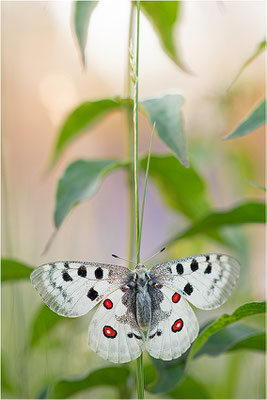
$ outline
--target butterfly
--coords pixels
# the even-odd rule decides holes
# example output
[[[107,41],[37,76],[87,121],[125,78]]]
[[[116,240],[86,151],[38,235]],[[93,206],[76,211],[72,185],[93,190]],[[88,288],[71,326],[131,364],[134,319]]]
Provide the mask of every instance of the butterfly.
[[[228,255],[214,254],[204,254],[169,261],[154,265],[151,269],[147,270],[144,265],[137,265],[133,271],[123,266],[99,263],[70,261],[49,263],[36,268],[31,274],[31,282],[47,306],[57,314],[68,317],[77,317],[85,314],[91,310],[96,304],[100,304],[89,325],[88,338],[89,347],[101,357],[115,363],[124,363],[138,358],[145,348],[152,357],[167,360],[175,359],[182,355],[196,338],[199,330],[199,324],[194,312],[187,302],[191,302],[195,307],[205,310],[215,309],[225,302],[232,290],[238,278],[240,267],[238,261]]]

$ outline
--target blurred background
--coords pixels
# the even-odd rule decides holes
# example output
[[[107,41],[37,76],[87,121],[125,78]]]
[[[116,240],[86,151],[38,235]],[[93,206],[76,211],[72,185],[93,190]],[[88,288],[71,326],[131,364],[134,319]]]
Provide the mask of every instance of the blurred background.
[[[60,259],[112,262],[112,252],[127,258],[128,210],[126,177],[124,172],[118,171],[108,176],[96,195],[73,210],[60,229],[50,249],[45,255],[41,254],[53,230],[53,214],[57,181],[69,163],[78,158],[106,158],[127,159],[126,118],[122,112],[115,112],[105,118],[69,147],[50,174],[44,172],[58,131],[69,112],[83,101],[125,94],[124,90],[128,53],[127,49],[130,2],[101,0],[91,16],[86,50],[87,68],[83,69],[73,33],[72,2],[16,2],[8,1],[2,2],[2,202],[2,253],[4,257],[14,258],[33,266]],[[175,33],[177,47],[191,73],[184,73],[164,53],[152,28],[145,16],[141,14],[140,33],[140,98],[179,90],[185,98],[183,113],[190,160],[205,180],[213,208],[228,208],[244,199],[263,199],[265,193],[247,183],[247,178],[264,186],[264,127],[245,137],[224,142],[222,138],[234,129],[264,95],[265,75],[264,53],[260,55],[244,71],[229,91],[227,90],[243,63],[254,51],[265,35],[265,3],[260,1],[194,2],[183,2],[181,22]],[[61,324],[32,349],[27,344],[33,316],[41,303],[30,282],[7,283],[2,289],[2,343],[6,379],[13,384],[1,394],[3,398],[39,398],[45,385],[60,378],[82,374],[107,363],[95,355],[87,346],[87,328],[90,315]],[[211,398],[264,398],[264,359],[262,353],[240,352],[220,356],[217,360],[203,356],[192,364],[192,374],[207,385]],[[228,229],[227,234],[235,241],[236,253],[242,264],[241,278],[238,288],[226,305],[212,313],[197,312],[201,322],[230,310],[245,302],[264,299],[264,229],[262,225],[245,226]],[[186,220],[166,207],[155,186],[149,182],[144,221],[141,259],[148,257],[175,232],[188,225]],[[217,245],[205,238],[197,236],[189,240],[183,240],[160,257],[162,261],[203,252],[220,251]],[[140,115],[140,153],[147,152],[151,129],[146,117]],[[100,388],[81,392],[76,398],[110,398],[118,396],[115,389]],[[168,153],[167,148],[156,137],[152,148],[155,153]],[[255,317],[250,323],[262,327],[262,319]]]

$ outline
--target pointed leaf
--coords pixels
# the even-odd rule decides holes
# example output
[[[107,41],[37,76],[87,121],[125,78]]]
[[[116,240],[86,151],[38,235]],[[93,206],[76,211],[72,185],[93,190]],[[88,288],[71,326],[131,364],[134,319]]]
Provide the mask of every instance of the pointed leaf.
[[[186,140],[183,128],[183,121],[181,109],[184,102],[184,100],[182,96],[178,94],[168,94],[161,97],[142,100],[141,103],[144,108],[147,112],[152,125],[155,123],[158,136],[177,157],[184,166],[188,167],[188,162]]]
[[[34,346],[58,324],[59,322],[68,321],[68,319],[57,314],[49,309],[46,305],[42,305],[37,311],[34,316],[32,321],[31,328],[29,343],[30,346]]]
[[[176,47],[175,32],[175,26],[179,23],[181,15],[182,2],[176,1],[141,1],[140,4],[141,9],[148,18],[149,19],[159,38],[160,43],[163,49],[166,53],[182,70],[187,71],[187,70]]]
[[[220,317],[214,322],[203,330],[202,332],[195,341],[191,347],[191,349],[187,359],[187,365],[192,359],[200,350],[204,345],[209,338],[211,336],[225,327],[238,321],[246,317],[266,312],[266,302],[253,302],[244,304],[234,311],[234,313],[230,315],[229,314],[225,314]]]
[[[262,53],[265,49],[267,44],[266,40],[262,40],[257,46],[255,50],[251,56],[244,62],[238,73],[231,84],[229,88],[230,89],[236,81],[247,66],[252,62],[253,62],[256,57]]]
[[[53,387],[50,393],[48,398],[53,399],[59,399],[73,397],[73,395],[82,391],[91,388],[101,386],[114,386],[116,387],[125,386],[130,373],[127,367],[117,366],[119,367],[108,367],[95,370],[91,372],[86,376],[80,379],[70,380],[62,380],[56,383]]]
[[[118,97],[113,99],[103,99],[96,101],[89,101],[85,102],[80,105],[69,114],[64,123],[60,131],[55,144],[52,157],[51,164],[53,166],[62,152],[72,141],[91,128],[94,123],[102,117],[103,117],[108,113],[112,111],[132,107],[132,100],[124,99]]]
[[[2,282],[7,281],[19,280],[24,279],[30,279],[30,275],[33,269],[29,266],[13,259],[2,258],[1,261],[1,278]]]
[[[88,28],[91,15],[98,2],[90,0],[91,1],[75,1],[74,6],[74,25],[76,37],[80,48],[82,59],[83,65],[85,65],[85,49],[87,40]]]
[[[248,223],[265,223],[265,204],[259,202],[249,203],[251,202],[241,204],[227,211],[223,211],[213,212],[196,222],[183,232],[173,237],[168,243],[172,243],[179,239],[189,237],[201,233],[207,233],[211,230],[220,228],[224,226],[245,224]]]
[[[88,199],[96,193],[105,175],[115,169],[123,165],[112,160],[77,160],[69,165],[60,179],[58,183],[56,198],[56,206],[54,214],[54,223],[56,228],[59,228],[65,218],[71,209],[81,201]]]
[[[224,138],[226,140],[234,138],[243,136],[252,132],[257,128],[264,124],[266,119],[265,115],[266,101],[264,100],[258,104],[244,121],[242,121],[234,131]]]
[[[209,204],[205,182],[193,167],[192,165],[189,169],[184,168],[174,156],[166,155],[161,156],[151,155],[150,164],[150,176],[156,184],[165,200],[168,205],[175,210],[177,210],[185,215],[190,219],[194,220],[207,213],[210,207]],[[141,161],[141,166],[144,171],[147,163],[147,158],[143,158]]]

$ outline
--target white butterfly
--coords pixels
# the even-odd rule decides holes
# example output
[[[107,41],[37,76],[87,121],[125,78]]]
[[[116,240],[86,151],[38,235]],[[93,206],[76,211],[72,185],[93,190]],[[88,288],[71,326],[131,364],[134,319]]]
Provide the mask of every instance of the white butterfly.
[[[152,357],[164,360],[171,360],[177,358],[187,350],[198,335],[199,326],[196,316],[186,300],[190,301],[193,305],[201,309],[213,309],[218,307],[226,301],[239,275],[239,263],[233,258],[226,255],[212,254],[206,254],[169,261],[155,265],[148,271],[143,265],[137,265],[134,271],[122,266],[89,262],[57,262],[43,265],[34,270],[31,275],[32,283],[46,304],[54,311],[60,315],[70,317],[77,317],[85,314],[97,304],[101,302],[90,323],[88,337],[89,346],[101,357],[115,363],[122,363],[137,359],[145,348]]]

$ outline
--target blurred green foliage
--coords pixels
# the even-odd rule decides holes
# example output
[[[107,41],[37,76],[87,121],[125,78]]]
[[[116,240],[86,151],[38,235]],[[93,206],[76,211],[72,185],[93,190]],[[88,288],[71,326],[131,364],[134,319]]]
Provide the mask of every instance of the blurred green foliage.
[[[86,63],[85,52],[89,23],[91,15],[98,2],[92,0],[90,1],[75,1],[74,6],[74,17],[73,15],[74,23],[74,27],[77,40],[80,48],[82,59],[84,67]]]
[[[252,111],[246,119],[240,123],[236,129],[225,138],[226,140],[235,138],[240,137],[252,132],[259,127],[265,124],[266,118],[266,101],[265,99],[259,103]]]
[[[230,185],[235,186],[237,181],[252,169],[253,161],[241,149],[236,153],[228,149],[209,148],[204,136],[198,141],[189,145],[190,168],[185,168],[188,158],[182,120],[183,97],[174,93],[159,97],[150,98],[140,102],[140,109],[147,112],[151,125],[155,122],[159,138],[173,154],[151,155],[150,176],[164,206],[168,207],[181,220],[181,225],[170,241],[181,250],[193,251],[197,248],[205,248],[215,241],[217,248],[232,252],[243,262],[241,273],[244,284],[237,289],[231,299],[228,312],[217,318],[217,310],[212,314],[213,320],[202,324],[201,333],[191,348],[178,359],[167,362],[146,357],[144,365],[146,397],[173,398],[214,398],[218,397],[233,398],[247,391],[236,386],[241,375],[245,384],[254,364],[258,373],[254,375],[255,385],[249,389],[248,397],[264,398],[264,382],[263,359],[256,357],[265,351],[265,332],[264,325],[265,301],[247,303],[251,298],[250,279],[246,279],[249,249],[247,235],[237,226],[265,222],[264,204],[255,199],[247,200],[246,195],[237,206],[235,200],[227,210],[218,208],[212,197],[206,174],[216,160],[225,152],[224,166]],[[2,354],[2,384],[3,398],[88,398],[99,397],[130,398],[135,396],[135,374],[132,363],[120,366],[109,366],[88,350],[86,340],[87,319],[83,317],[76,320],[60,317],[45,306],[36,307],[33,303],[33,290],[29,290],[29,278],[31,267],[16,260],[5,258],[2,262],[3,297],[5,301],[3,312],[5,330],[2,339],[9,350]],[[103,182],[105,175],[119,168],[131,168],[130,162],[118,160],[91,160],[77,160],[68,165],[58,183],[54,220],[55,225],[58,229],[72,208],[79,203],[92,197]],[[88,100],[70,112],[58,134],[52,154],[52,163],[56,162],[64,149],[84,133],[90,133],[91,127],[107,114],[117,110],[127,111],[132,105],[132,100],[118,97],[112,99]],[[180,21],[182,3],[174,1],[157,2],[141,1],[141,9],[150,20],[166,53],[181,68],[185,68],[174,42],[174,29]],[[85,50],[89,21],[97,2],[79,2],[74,3],[74,27],[84,65],[85,63]],[[263,101],[230,137],[241,136],[253,131],[265,121]],[[144,155],[140,160],[141,171],[145,171],[148,157]],[[246,193],[245,184],[239,181],[238,194]],[[237,322],[246,317],[246,324]],[[241,367],[250,364],[250,371]],[[194,236],[194,242],[185,240]],[[18,304],[19,293],[23,301]],[[263,50],[262,45],[256,55]],[[218,382],[219,370],[221,374]]]

